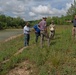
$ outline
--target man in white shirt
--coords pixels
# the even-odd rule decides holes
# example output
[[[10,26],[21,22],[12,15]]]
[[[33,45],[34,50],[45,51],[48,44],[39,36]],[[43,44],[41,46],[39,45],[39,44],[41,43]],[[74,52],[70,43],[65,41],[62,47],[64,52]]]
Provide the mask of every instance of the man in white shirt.
[[[29,23],[27,21],[26,24],[23,29],[24,34],[25,38],[25,40],[24,45],[27,46],[29,45],[30,35],[30,30]]]

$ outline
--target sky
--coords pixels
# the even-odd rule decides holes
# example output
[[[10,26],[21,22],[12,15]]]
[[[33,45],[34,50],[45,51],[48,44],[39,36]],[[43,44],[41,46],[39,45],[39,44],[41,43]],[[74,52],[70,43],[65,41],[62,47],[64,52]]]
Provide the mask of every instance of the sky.
[[[57,16],[66,15],[67,10],[70,8],[71,4],[73,4],[74,0],[0,0],[0,14],[5,14],[7,16],[16,17],[20,17],[26,21],[34,20],[41,19],[43,17],[48,17]]]

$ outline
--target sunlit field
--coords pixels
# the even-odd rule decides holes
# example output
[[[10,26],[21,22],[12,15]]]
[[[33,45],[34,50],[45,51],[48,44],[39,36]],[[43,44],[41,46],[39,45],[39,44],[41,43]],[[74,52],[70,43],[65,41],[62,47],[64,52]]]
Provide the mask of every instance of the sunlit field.
[[[57,28],[56,29],[55,38],[51,40],[51,42],[50,47],[48,47],[46,39],[44,42],[43,47],[44,48],[40,48],[40,37],[37,44],[35,44],[35,36],[34,32],[31,32],[30,45],[30,46],[24,49],[23,52],[15,56],[14,55],[20,48],[24,47],[24,37],[23,35],[4,43],[0,43],[0,75],[6,75],[6,74],[8,75],[9,71],[13,69],[18,66],[18,64],[24,61],[25,61],[29,60],[30,64],[26,66],[28,66],[32,69],[32,73],[29,74],[32,75],[76,75],[76,40],[74,39],[72,39],[72,34],[71,29],[72,31],[72,26],[70,25],[63,25],[65,26],[60,25],[55,27]],[[11,59],[10,60],[3,64],[2,62],[7,59]],[[30,65],[31,63],[32,65],[32,66]],[[28,70],[30,70],[29,68]]]

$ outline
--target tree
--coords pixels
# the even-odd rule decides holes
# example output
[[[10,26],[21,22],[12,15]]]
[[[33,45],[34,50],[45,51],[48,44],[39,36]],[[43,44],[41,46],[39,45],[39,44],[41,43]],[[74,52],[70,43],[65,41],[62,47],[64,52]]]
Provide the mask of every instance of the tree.
[[[71,4],[71,7],[68,9],[67,14],[67,15],[71,15],[72,16],[76,14],[76,1],[74,0],[74,4]]]
[[[7,24],[3,22],[0,22],[0,30],[6,29]]]

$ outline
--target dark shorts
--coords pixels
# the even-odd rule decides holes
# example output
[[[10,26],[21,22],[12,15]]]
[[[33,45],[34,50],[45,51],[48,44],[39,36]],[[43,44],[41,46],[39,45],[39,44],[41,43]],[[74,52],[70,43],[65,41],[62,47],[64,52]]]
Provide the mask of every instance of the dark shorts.
[[[75,25],[74,27],[76,27]]]

